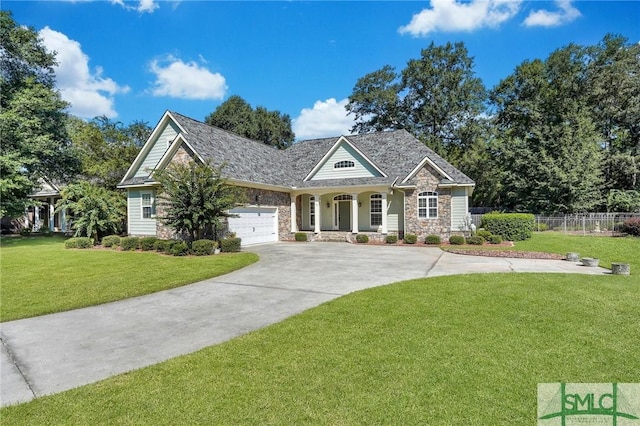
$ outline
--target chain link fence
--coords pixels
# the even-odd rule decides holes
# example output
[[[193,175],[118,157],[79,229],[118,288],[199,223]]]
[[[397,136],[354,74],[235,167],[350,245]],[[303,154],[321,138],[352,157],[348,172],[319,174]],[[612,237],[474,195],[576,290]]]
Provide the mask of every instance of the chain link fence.
[[[586,213],[582,214],[562,215],[551,216],[535,215],[536,227],[536,231],[551,231],[562,232],[567,234],[618,235],[619,228],[622,223],[629,218],[636,217],[640,218],[640,213]],[[481,228],[481,222],[482,214],[472,214],[471,217],[472,222],[477,228]]]

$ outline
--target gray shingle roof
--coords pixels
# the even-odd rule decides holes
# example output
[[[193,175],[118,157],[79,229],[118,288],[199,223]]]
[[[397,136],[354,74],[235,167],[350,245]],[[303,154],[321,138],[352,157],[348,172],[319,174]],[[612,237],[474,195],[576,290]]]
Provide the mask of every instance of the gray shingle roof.
[[[317,187],[375,185],[391,185],[395,180],[399,185],[426,156],[454,180],[451,181],[443,177],[441,183],[458,184],[474,184],[472,180],[406,131],[402,130],[345,136],[346,139],[388,176],[386,177],[317,180],[304,182],[305,178],[336,143],[339,137],[308,140],[295,143],[284,151],[246,138],[237,134],[208,125],[175,112],[170,113],[185,131],[184,138],[200,156],[218,166],[226,162],[224,174],[231,179],[284,187],[310,188]],[[125,185],[139,183],[145,179],[133,178],[121,183]]]

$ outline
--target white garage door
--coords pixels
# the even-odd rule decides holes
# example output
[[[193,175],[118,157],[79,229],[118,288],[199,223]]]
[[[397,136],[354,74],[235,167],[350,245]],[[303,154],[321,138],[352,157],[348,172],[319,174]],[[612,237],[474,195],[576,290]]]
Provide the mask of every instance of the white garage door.
[[[278,241],[277,224],[277,208],[247,207],[249,208],[236,208],[229,211],[238,217],[231,217],[228,219],[230,232],[235,232],[238,237],[242,239],[242,246],[246,245]]]

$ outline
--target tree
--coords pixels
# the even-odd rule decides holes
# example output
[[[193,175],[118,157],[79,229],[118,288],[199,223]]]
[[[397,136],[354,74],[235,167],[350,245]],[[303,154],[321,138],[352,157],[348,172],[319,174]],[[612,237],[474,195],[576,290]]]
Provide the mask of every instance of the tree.
[[[125,127],[122,123],[112,121],[106,117],[97,117],[89,123],[76,118],[70,117],[68,121],[68,131],[74,146],[80,157],[81,163],[81,174],[83,178],[109,189],[115,189],[118,184],[139,152],[141,147],[150,135],[152,130],[146,123],[136,121]]]
[[[585,49],[575,45],[570,45],[552,53],[545,61],[537,60],[524,62],[516,68],[514,74],[501,81],[491,93],[491,99],[496,107],[495,123],[500,139],[496,153],[502,167],[501,181],[503,185],[502,208],[545,213],[570,213],[594,210],[603,204],[601,189],[602,181],[600,165],[602,158],[598,134],[584,95],[587,83]]]
[[[295,139],[295,135],[291,127],[291,119],[289,115],[283,114],[278,111],[270,111],[263,107],[258,107],[254,110],[244,99],[237,95],[233,95],[223,103],[212,113],[206,117],[205,122],[210,125],[234,132],[245,137],[282,149],[291,145]]]
[[[223,167],[217,168],[208,163],[197,163],[193,161],[187,164],[175,163],[163,170],[156,171],[152,177],[160,184],[158,197],[162,202],[163,215],[159,218],[168,226],[180,234],[185,234],[191,242],[203,238],[208,235],[217,235],[217,231],[221,225],[221,219],[231,215],[227,212],[242,200],[243,195],[237,187],[229,185],[222,176]]]
[[[84,236],[92,238],[96,241],[100,241],[106,235],[119,233],[122,229],[123,219],[126,215],[126,201],[119,192],[111,191],[97,185],[85,182],[71,184],[61,190],[61,198],[55,206],[58,211],[68,209],[71,214],[71,227],[75,232],[75,236]]]
[[[480,79],[475,76],[473,69],[473,60],[462,42],[437,46],[432,42],[428,48],[421,50],[421,58],[409,60],[406,67],[399,74],[388,65],[359,79],[354,87],[346,109],[355,116],[356,123],[352,130],[361,133],[365,132],[404,128],[435,150],[446,155],[462,143],[463,133],[475,128],[474,122],[485,110],[486,91]]]
[[[34,29],[17,25],[10,12],[0,10],[0,133],[2,137],[2,151],[0,155],[0,216],[8,215],[13,217],[22,213],[27,202],[27,197],[38,183],[38,179],[45,176],[53,180],[67,180],[79,170],[79,161],[69,141],[65,126],[66,115],[64,109],[68,106],[54,89],[55,82],[53,68],[55,64],[54,55],[46,50]]]

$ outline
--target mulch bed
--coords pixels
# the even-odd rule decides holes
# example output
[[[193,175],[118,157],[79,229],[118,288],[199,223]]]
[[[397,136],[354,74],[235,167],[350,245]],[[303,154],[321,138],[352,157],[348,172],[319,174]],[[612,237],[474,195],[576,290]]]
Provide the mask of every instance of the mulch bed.
[[[533,259],[546,259],[561,260],[565,258],[563,255],[555,253],[535,252],[500,250],[464,249],[458,249],[446,248],[445,250],[448,252],[457,254],[477,256],[498,257]]]

